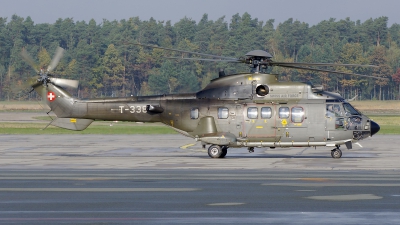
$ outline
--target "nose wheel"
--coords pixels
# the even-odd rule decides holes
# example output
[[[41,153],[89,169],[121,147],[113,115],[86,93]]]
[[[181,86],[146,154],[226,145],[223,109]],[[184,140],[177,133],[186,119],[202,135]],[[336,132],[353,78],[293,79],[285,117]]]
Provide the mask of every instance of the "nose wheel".
[[[332,158],[336,159],[341,158],[342,154],[342,152],[339,148],[338,146],[337,148],[336,148],[332,150],[331,149],[331,154]]]

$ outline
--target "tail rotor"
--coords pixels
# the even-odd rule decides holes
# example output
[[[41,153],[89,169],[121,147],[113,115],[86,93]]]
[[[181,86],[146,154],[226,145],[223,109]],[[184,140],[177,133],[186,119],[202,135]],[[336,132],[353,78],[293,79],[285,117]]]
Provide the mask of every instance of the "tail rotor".
[[[51,73],[56,67],[62,58],[64,53],[64,49],[60,47],[57,47],[56,51],[50,63],[46,69],[39,69],[38,65],[24,47],[21,52],[22,57],[37,73],[39,77],[32,79],[28,79],[29,86],[31,86],[32,90],[38,88],[42,85],[44,88],[38,92],[40,92],[42,98],[45,98],[47,95],[47,85],[50,83],[56,86],[67,88],[72,88],[76,89],[80,83],[76,80],[73,80],[60,78],[56,78]]]

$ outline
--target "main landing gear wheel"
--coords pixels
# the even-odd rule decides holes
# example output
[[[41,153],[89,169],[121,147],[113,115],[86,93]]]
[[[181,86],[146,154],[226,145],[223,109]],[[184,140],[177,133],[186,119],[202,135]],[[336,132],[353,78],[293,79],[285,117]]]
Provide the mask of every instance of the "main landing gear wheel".
[[[208,155],[212,158],[224,158],[226,156],[227,152],[227,148],[226,146],[212,145],[208,148]]]
[[[332,158],[336,159],[341,158],[342,155],[342,151],[338,148],[334,148],[336,149],[331,150],[331,154]]]
[[[220,157],[220,158],[224,158],[226,156],[228,147],[224,146],[222,146],[222,153]]]

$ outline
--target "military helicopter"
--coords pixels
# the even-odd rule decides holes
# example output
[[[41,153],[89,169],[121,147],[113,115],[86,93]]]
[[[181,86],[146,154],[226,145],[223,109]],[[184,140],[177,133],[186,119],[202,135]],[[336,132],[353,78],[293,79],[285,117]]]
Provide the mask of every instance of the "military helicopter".
[[[229,75],[225,75],[223,71],[203,89],[196,93],[147,96],[136,96],[120,98],[102,98],[83,100],[72,97],[64,88],[69,87],[76,88],[79,81],[56,78],[51,74],[62,56],[63,49],[59,48],[47,70],[37,70],[39,77],[31,82],[31,86],[44,100],[57,117],[48,124],[62,128],[79,131],[87,128],[94,120],[148,122],[161,122],[182,134],[201,142],[204,149],[209,144],[208,155],[212,158],[225,158],[229,148],[246,148],[250,152],[254,152],[254,148],[272,148],[324,146],[332,147],[331,156],[336,159],[342,156],[340,146],[345,145],[348,149],[352,149],[352,144],[375,134],[380,130],[380,126],[357,110],[339,94],[322,90],[322,86],[315,86],[300,82],[280,82],[276,74],[265,73],[268,68],[276,66],[304,70],[372,77],[365,75],[341,72],[310,67],[322,66],[377,67],[372,65],[318,63],[274,62],[270,53],[262,50],[249,51],[243,58],[234,58],[180,50],[150,45],[138,44],[144,47],[157,48],[169,51],[194,54],[208,58],[178,58],[185,60],[196,60],[241,63],[248,65],[252,72]],[[36,69],[32,59],[27,52],[23,50],[22,57]]]

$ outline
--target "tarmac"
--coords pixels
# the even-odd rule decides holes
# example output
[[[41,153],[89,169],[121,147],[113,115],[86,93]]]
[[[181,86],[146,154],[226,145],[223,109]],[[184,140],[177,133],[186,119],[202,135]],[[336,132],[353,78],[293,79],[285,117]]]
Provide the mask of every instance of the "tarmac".
[[[210,159],[206,149],[201,148],[200,144],[189,138],[179,135],[77,135],[0,135],[0,169],[55,169],[59,168],[80,169],[204,169],[208,170],[217,169],[258,169],[262,170],[269,169],[296,170],[400,170],[400,156],[399,151],[400,141],[397,135],[377,135],[360,142],[361,147],[354,144],[352,151],[342,148],[343,156],[339,159],[332,159],[330,155],[331,148],[324,147],[278,148],[274,149],[264,148],[256,148],[254,153],[249,153],[246,148],[230,148],[225,159]]]
[[[255,153],[249,153],[245,148],[229,149],[225,159],[210,159],[205,149],[192,139],[179,135],[79,135],[75,135],[0,135],[0,224],[188,224],[289,224],[400,224],[400,142],[399,135],[377,135],[362,141],[351,150],[343,149],[343,156],[339,159],[330,158],[330,148],[305,148],[255,149]],[[19,115],[27,121],[33,120],[27,115]],[[2,113],[2,120],[13,118]]]

